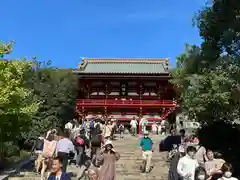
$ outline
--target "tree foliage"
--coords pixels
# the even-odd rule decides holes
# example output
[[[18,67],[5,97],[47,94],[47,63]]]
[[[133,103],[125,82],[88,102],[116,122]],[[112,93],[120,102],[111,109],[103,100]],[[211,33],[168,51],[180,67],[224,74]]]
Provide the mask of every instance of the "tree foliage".
[[[174,78],[172,82],[178,87],[179,100],[185,112],[191,117],[201,122],[210,123],[221,120],[228,121],[239,119],[239,106],[240,74],[240,63],[239,59],[240,41],[239,33],[240,33],[239,19],[240,11],[240,2],[236,0],[217,0],[213,3],[200,11],[195,21],[200,31],[200,35],[203,39],[201,47],[186,45],[185,52],[180,55],[177,59],[177,67],[172,74]]]
[[[204,40],[201,46],[205,57],[208,61],[208,65],[214,64],[218,59],[221,55],[224,52],[236,58],[235,60],[239,60],[240,52],[240,25],[239,27],[240,19],[240,1],[236,0],[214,0],[212,4],[199,11],[198,15],[195,21],[200,31],[200,35]]]
[[[44,63],[38,65],[38,67],[29,75],[32,76],[28,78],[26,84],[32,88],[34,92],[42,102],[36,115],[33,119],[32,124],[32,128],[28,133],[26,137],[27,141],[33,137],[39,136],[40,134],[45,132],[47,128],[52,127],[56,128],[57,127],[61,128],[67,121],[73,118],[75,108],[75,104],[77,88],[77,77],[73,74],[71,70],[65,69],[57,69],[49,66]]]
[[[240,170],[239,159],[240,158],[239,143],[233,140],[238,138],[240,134],[239,130],[234,122],[239,121],[240,101],[240,14],[240,0],[216,0],[199,11],[196,17],[195,22],[198,28],[203,41],[200,47],[187,45],[185,50],[177,59],[177,67],[172,74],[174,78],[172,82],[176,85],[178,94],[178,99],[184,112],[191,118],[201,122],[203,126],[198,133],[202,145],[212,150],[222,153],[224,159],[232,163],[236,173],[235,176],[239,175]]]
[[[0,160],[6,155],[10,153],[15,149],[18,148],[16,138],[21,132],[27,131],[30,121],[33,116],[38,110],[40,103],[34,94],[33,90],[29,89],[24,86],[24,77],[26,73],[32,70],[33,65],[33,61],[21,60],[5,60],[1,59],[0,62]],[[6,52],[7,53],[6,49],[6,45],[0,44],[0,50],[5,49],[5,50],[1,52],[2,58]]]
[[[3,158],[15,154],[21,148],[23,148],[25,143],[32,139],[34,139],[52,127],[62,127],[65,123],[72,118],[74,114],[77,89],[77,79],[76,75],[72,73],[71,69],[60,69],[52,67],[50,62],[44,63],[40,63],[36,61],[36,57],[31,60],[21,59],[8,60],[0,59],[0,138],[0,167]],[[7,54],[11,53],[13,42],[5,44],[0,42],[0,54],[2,58]]]

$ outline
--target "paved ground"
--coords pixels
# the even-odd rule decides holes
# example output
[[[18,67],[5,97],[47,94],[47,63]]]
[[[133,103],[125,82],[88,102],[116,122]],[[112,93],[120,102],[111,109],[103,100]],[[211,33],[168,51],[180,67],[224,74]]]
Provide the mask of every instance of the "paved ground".
[[[154,142],[154,148],[155,150],[153,154],[153,160],[152,162],[154,167],[150,173],[141,173],[139,168],[142,161],[141,158],[141,152],[139,148],[139,140],[137,137],[133,137],[128,135],[122,140],[118,140],[114,141],[115,148],[121,155],[120,159],[117,163],[117,180],[166,180],[167,176],[168,166],[166,162],[166,154],[161,152],[160,154],[158,151],[158,147],[159,141],[164,138],[161,136],[153,135],[152,138]],[[39,174],[38,176],[32,171],[33,167],[33,164],[29,164],[22,169],[20,173],[13,176],[8,179],[13,180],[40,180]],[[68,170],[70,172],[77,173],[78,169],[77,168],[69,167]],[[77,178],[72,178],[75,179]]]

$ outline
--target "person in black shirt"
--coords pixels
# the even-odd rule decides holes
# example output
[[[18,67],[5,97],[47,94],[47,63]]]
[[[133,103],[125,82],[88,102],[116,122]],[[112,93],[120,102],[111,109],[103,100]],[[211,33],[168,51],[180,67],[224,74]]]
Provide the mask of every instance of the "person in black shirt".
[[[98,160],[100,156],[101,147],[104,143],[104,142],[103,138],[104,139],[101,134],[102,132],[99,125],[99,127],[95,126],[97,127],[94,129],[91,141],[91,152],[92,162],[94,166],[98,167],[100,166],[100,162],[98,162]]]
[[[42,159],[42,155],[44,142],[44,137],[40,136],[40,137],[36,139],[34,143],[33,150],[35,154],[37,157],[36,161],[35,162],[35,169],[38,174],[40,171],[41,163]]]

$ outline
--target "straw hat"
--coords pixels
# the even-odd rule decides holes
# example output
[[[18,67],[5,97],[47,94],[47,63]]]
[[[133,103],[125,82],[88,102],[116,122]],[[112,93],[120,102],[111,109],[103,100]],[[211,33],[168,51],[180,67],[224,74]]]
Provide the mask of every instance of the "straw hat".
[[[108,140],[107,140],[104,145],[103,147],[107,147],[105,146],[110,145],[112,148],[111,150],[115,152],[115,150],[113,148],[114,147],[112,141]]]
[[[149,132],[148,131],[144,131],[143,134],[144,135],[149,135]]]

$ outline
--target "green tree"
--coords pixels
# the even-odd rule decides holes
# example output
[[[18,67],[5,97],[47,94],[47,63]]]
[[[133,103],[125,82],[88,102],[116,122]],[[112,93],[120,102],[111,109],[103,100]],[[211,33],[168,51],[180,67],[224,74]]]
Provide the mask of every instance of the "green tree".
[[[16,138],[19,134],[28,130],[31,119],[37,111],[40,103],[34,94],[32,89],[24,87],[24,78],[27,73],[32,70],[34,64],[32,61],[22,60],[5,60],[1,59],[0,62],[0,163],[5,156],[10,154],[14,152],[18,149],[17,143],[18,143]],[[11,43],[7,44],[0,43],[0,49],[1,57],[11,52]]]
[[[200,31],[200,35],[204,40],[201,46],[203,51],[204,56],[208,63],[209,67],[212,67],[221,55],[222,53],[226,53],[231,56],[235,57],[235,60],[239,60],[240,52],[240,25],[239,27],[240,19],[240,0],[214,0],[213,2],[199,12],[195,21],[195,22],[198,27]]]
[[[210,123],[217,120],[231,120],[238,119],[239,103],[239,99],[237,95],[239,92],[239,85],[240,75],[239,71],[240,31],[239,27],[240,17],[240,1],[234,0],[217,0],[200,11],[195,21],[200,31],[200,35],[203,40],[201,47],[187,45],[184,53],[177,58],[177,67],[172,74],[174,78],[172,82],[178,87],[178,93],[179,101],[185,111],[191,117],[199,121],[206,121]]]
[[[230,120],[232,121],[239,118],[239,113],[236,113],[240,110],[239,107],[239,96],[238,96],[240,88],[239,79],[240,72],[240,68],[235,62],[230,64],[222,65],[217,66],[214,70],[209,70],[204,72],[200,74],[195,74],[185,75],[185,77],[181,78],[178,77],[173,80],[174,83],[179,85],[180,91],[180,96],[182,108],[188,113],[189,117],[205,123],[205,122],[210,123],[221,120],[229,121]]]
[[[29,140],[36,137],[45,132],[48,128],[52,127],[56,128],[62,128],[65,123],[69,120],[73,118],[75,108],[76,104],[77,86],[78,85],[77,78],[73,73],[71,69],[58,69],[50,66],[49,62],[45,63],[39,63],[35,70],[32,71],[29,75],[26,82],[27,86],[33,88],[34,92],[42,102],[37,113],[34,117],[32,121],[32,127],[28,134],[23,135],[24,139]]]
[[[203,126],[198,133],[202,145],[213,150],[220,152],[225,160],[232,163],[235,170],[239,175],[240,170],[239,159],[239,141],[235,140],[239,138],[240,134],[239,130],[233,125],[233,121],[239,120],[240,102],[240,24],[240,0],[215,0],[199,11],[195,22],[198,28],[203,41],[197,54],[193,46],[188,46],[183,54],[178,57],[177,67],[173,73],[173,82],[178,88],[178,97],[184,112],[197,121],[202,122]]]
[[[0,41],[0,58],[1,58],[5,57],[3,56],[12,52],[12,46],[14,42],[12,41],[8,43],[4,43]]]

